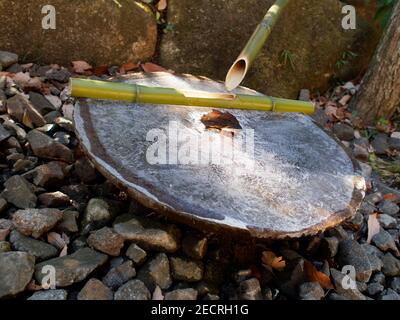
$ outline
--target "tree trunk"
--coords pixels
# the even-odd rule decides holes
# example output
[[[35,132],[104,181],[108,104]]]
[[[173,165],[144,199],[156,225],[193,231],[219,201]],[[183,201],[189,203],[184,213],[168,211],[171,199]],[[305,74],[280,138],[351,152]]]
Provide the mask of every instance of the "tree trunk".
[[[364,120],[364,124],[373,124],[375,120],[381,117],[389,120],[400,105],[400,0],[394,7],[392,15],[374,57],[366,74],[361,84],[360,89],[354,98],[351,104],[351,108],[357,110],[359,117]]]

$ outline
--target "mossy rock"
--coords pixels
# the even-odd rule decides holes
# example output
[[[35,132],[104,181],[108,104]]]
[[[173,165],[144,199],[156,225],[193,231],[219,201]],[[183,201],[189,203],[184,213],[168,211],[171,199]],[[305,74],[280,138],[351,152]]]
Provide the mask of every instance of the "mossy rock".
[[[262,52],[250,70],[244,85],[268,94],[295,99],[302,88],[325,90],[334,76],[355,77],[365,68],[373,53],[377,40],[371,36],[373,32],[372,26],[358,19],[358,29],[346,31],[342,29],[342,3],[336,0],[292,0],[278,22]],[[206,76],[219,80],[224,80],[227,71],[248,40],[254,29],[275,0],[199,0],[194,3],[190,0],[169,0],[168,20],[173,30],[163,36],[158,60],[161,65],[181,73],[189,73]],[[358,57],[348,58],[349,70],[339,70],[337,62],[341,60],[344,54],[354,50]]]
[[[110,64],[119,64],[131,61],[136,62],[150,59],[154,55],[157,39],[157,25],[153,14],[150,9],[143,4],[133,0],[120,0],[116,1],[108,0],[33,0],[29,1],[13,0],[0,0],[0,19],[3,27],[0,33],[0,49],[17,53],[23,60],[44,63],[55,63],[67,65],[74,60],[84,60],[94,65]],[[55,7],[56,13],[56,29],[43,30],[42,19],[47,15],[42,13],[42,8],[46,5],[51,5]]]

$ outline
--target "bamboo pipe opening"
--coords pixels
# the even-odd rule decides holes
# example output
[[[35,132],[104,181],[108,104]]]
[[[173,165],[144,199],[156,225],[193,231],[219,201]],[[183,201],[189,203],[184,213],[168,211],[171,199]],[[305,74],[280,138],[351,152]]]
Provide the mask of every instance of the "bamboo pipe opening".
[[[240,58],[234,63],[228,72],[226,77],[225,84],[227,90],[230,91],[238,87],[245,77],[246,74],[248,69],[248,64],[246,59],[244,58]]]

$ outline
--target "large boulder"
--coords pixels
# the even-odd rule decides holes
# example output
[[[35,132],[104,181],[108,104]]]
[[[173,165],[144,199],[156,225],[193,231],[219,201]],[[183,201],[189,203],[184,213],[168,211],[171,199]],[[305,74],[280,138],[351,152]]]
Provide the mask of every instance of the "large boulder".
[[[342,27],[342,3],[337,0],[293,0],[288,6],[273,31],[266,45],[247,75],[244,85],[268,94],[295,99],[302,88],[325,90],[328,86],[329,80],[336,76],[355,77],[367,64],[373,53],[377,40],[371,24],[365,23],[359,17],[357,29],[345,31]],[[181,73],[189,73],[206,76],[218,80],[225,80],[225,76],[230,66],[239,54],[257,25],[275,0],[198,0],[194,5],[192,0],[169,0],[168,19],[172,30],[162,37],[158,62],[163,66]],[[358,54],[354,58],[352,53]]]
[[[154,53],[157,39],[157,25],[153,14],[145,5],[133,0],[108,1],[104,0],[79,0],[74,1],[56,0],[33,0],[29,1],[11,0],[0,0],[0,19],[4,27],[0,35],[0,50],[4,50],[14,52],[30,61],[35,61],[43,63],[57,63],[66,65],[75,60],[85,60],[94,65],[109,64],[119,64],[130,61],[136,62],[150,59]],[[46,5],[53,5],[56,10],[56,30],[50,29],[46,30],[42,28],[42,20],[47,15],[42,13],[42,8]]]

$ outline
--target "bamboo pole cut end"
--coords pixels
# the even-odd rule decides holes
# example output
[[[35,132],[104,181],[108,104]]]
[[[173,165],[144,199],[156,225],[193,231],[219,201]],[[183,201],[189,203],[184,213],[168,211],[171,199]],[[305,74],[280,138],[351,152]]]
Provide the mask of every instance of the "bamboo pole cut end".
[[[241,83],[245,77],[248,69],[248,64],[247,60],[243,58],[239,58],[231,67],[228,72],[226,78],[225,82],[225,86],[228,91],[231,91],[238,87]]]

